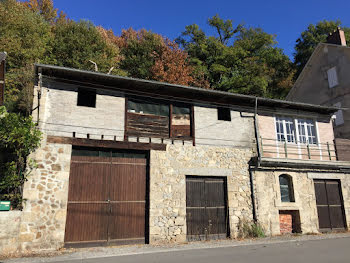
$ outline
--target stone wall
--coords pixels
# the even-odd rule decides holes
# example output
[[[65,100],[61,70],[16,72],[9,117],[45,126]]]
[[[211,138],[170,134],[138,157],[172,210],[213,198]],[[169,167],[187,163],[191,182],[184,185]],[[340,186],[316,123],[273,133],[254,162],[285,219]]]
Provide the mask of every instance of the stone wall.
[[[227,177],[228,200],[230,231],[232,237],[238,236],[238,227],[243,220],[252,221],[252,209],[251,200],[250,181],[248,169],[248,162],[252,155],[252,148],[235,148],[223,147],[168,145],[166,151],[151,151],[150,162],[150,243],[167,241],[182,242],[186,241],[186,175],[203,176],[220,176]]]
[[[32,172],[24,186],[24,191],[23,196],[26,200],[22,214],[21,220],[19,237],[20,247],[21,251],[30,250],[34,250],[57,249],[63,246],[64,237],[68,191],[71,151],[72,146],[65,144],[47,144],[44,140],[41,147],[31,156],[37,163],[37,168]]]
[[[21,219],[22,213],[21,211],[0,211],[0,255],[5,255],[10,254],[14,252],[18,249],[19,246],[18,239],[20,228]]]
[[[345,212],[348,227],[350,227],[350,178],[346,174],[323,171],[314,171],[316,172],[288,170],[281,171],[277,170],[263,171],[254,171],[254,177],[255,195],[256,199],[257,217],[259,222],[264,229],[267,235],[280,235],[280,224],[279,211],[299,211],[300,219],[300,229],[303,234],[311,233],[319,233],[318,217],[313,179],[338,179],[341,181]],[[278,175],[287,174],[292,177],[295,201],[296,202],[281,202],[280,188]]]

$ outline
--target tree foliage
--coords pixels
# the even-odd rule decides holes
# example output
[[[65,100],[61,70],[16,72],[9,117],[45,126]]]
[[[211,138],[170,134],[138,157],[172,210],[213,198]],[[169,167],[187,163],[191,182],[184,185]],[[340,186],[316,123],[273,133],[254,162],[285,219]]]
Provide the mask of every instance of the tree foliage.
[[[7,200],[11,201],[14,208],[22,208],[22,186],[30,172],[31,168],[34,166],[33,162],[27,159],[28,155],[34,151],[40,145],[41,133],[36,127],[36,126],[32,121],[31,117],[25,117],[15,113],[7,113],[5,107],[0,107],[0,173],[1,177],[0,184],[0,200]],[[27,161],[30,165],[27,166]]]
[[[131,28],[123,30],[120,36],[115,36],[111,30],[100,30],[105,37],[112,43],[120,49],[120,69],[124,71],[129,76],[137,78],[147,79],[179,84],[184,85],[191,85],[204,87],[208,87],[208,83],[204,80],[202,76],[195,71],[194,67],[189,65],[188,54],[184,51],[174,42],[158,34],[142,29],[137,31]]]
[[[14,0],[5,0],[0,2],[0,50],[8,52],[7,61],[7,72],[6,76],[7,80],[5,92],[6,97],[5,102],[10,110],[26,110],[20,107],[24,97],[23,91],[33,88],[33,82],[20,83],[19,81],[24,75],[28,76],[29,73],[28,69],[32,66],[34,62],[43,61],[46,59],[46,55],[50,53],[49,41],[52,37],[49,23],[46,22],[41,15],[34,13],[21,3]],[[30,72],[33,76],[33,71]]]
[[[211,88],[226,91],[261,96],[279,98],[283,98],[291,87],[292,83],[293,70],[292,63],[282,50],[276,47],[275,36],[269,34],[258,28],[245,28],[242,24],[234,28],[231,20],[223,20],[217,15],[212,18],[208,19],[208,24],[216,30],[218,36],[208,36],[196,24],[186,26],[185,30],[176,41],[189,53],[191,64],[196,68],[198,72],[201,72],[210,83]]]
[[[294,63],[297,70],[297,74],[295,76],[296,79],[306,64],[308,60],[312,54],[314,50],[319,43],[323,43],[327,41],[327,36],[334,31],[339,27],[343,29],[345,33],[346,39],[350,40],[350,28],[343,26],[340,20],[332,21],[323,20],[319,22],[315,25],[311,23],[306,30],[302,32],[300,37],[296,41],[295,51],[294,56]],[[350,43],[348,41],[348,46]]]
[[[39,14],[47,21],[51,23],[55,23],[59,21],[61,22],[65,20],[66,16],[63,11],[60,11],[58,15],[58,9],[54,8],[53,1],[51,0],[29,0],[23,3],[27,8],[28,8],[34,12],[35,12]]]
[[[73,22],[75,21],[65,21],[54,24],[52,31],[54,36],[50,44],[50,51],[49,62],[56,65],[81,69],[90,70],[94,70],[94,66],[90,61],[97,63],[99,70],[106,73],[112,67],[117,65],[118,61],[118,49],[115,48],[107,43],[103,38],[95,26],[91,22],[85,21]]]

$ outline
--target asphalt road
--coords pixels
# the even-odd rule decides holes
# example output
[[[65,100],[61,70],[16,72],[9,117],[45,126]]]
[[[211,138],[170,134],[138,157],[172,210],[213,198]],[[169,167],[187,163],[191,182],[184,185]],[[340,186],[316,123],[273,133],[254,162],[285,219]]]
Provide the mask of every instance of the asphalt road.
[[[350,237],[346,238],[341,238],[321,240],[300,241],[296,241],[273,244],[253,245],[231,247],[199,249],[179,251],[171,251],[149,254],[120,256],[79,260],[64,261],[68,263],[90,263],[94,262],[99,263],[156,263],[160,262],[173,263],[186,263],[190,262],[201,263],[222,263],[226,262],[235,263],[295,263],[299,262],[316,263],[350,263]]]

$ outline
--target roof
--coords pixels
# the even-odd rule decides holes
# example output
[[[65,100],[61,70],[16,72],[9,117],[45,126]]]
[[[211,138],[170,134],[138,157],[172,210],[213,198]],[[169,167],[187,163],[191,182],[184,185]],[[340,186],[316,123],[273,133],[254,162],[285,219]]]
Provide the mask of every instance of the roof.
[[[299,85],[303,80],[305,76],[306,76],[309,69],[313,63],[313,61],[316,57],[318,53],[322,51],[322,48],[327,47],[345,48],[343,49],[350,51],[350,47],[346,46],[339,45],[327,43],[319,43],[316,47],[303,69],[299,75],[292,88],[286,97],[287,101],[290,98],[291,94],[295,92],[298,88],[301,85]]]
[[[199,88],[161,82],[113,75],[102,73],[51,65],[39,64],[35,64],[35,70],[36,74],[40,72],[45,76],[56,78],[65,81],[71,81],[97,88],[113,90],[141,96],[155,96],[158,98],[191,102],[206,103],[223,106],[244,106],[254,108],[257,100],[259,107],[278,108],[298,110],[328,114],[335,113],[339,108],[287,101],[253,96]]]

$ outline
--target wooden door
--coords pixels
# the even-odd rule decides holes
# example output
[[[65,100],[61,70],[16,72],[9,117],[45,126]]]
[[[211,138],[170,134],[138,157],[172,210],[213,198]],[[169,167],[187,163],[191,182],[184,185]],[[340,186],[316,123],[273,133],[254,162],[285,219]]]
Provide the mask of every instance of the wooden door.
[[[109,241],[130,241],[130,243],[145,243],[145,226],[146,192],[146,159],[126,158],[112,158],[112,164],[110,183],[111,213],[109,224]]]
[[[338,230],[343,230],[346,226],[345,221],[345,217],[343,203],[341,192],[340,182],[337,180],[314,180],[316,200],[317,209],[319,221],[319,227],[321,231]]]
[[[65,238],[66,245],[98,244],[119,243],[145,243],[146,201],[146,158],[134,158],[114,157],[120,155],[110,151],[74,150],[71,162],[71,170],[70,174],[67,215]],[[86,154],[91,156],[84,156]]]
[[[201,240],[225,238],[227,237],[227,213],[226,190],[226,183],[225,178],[211,177],[186,177],[186,210],[187,232],[187,240]]]

